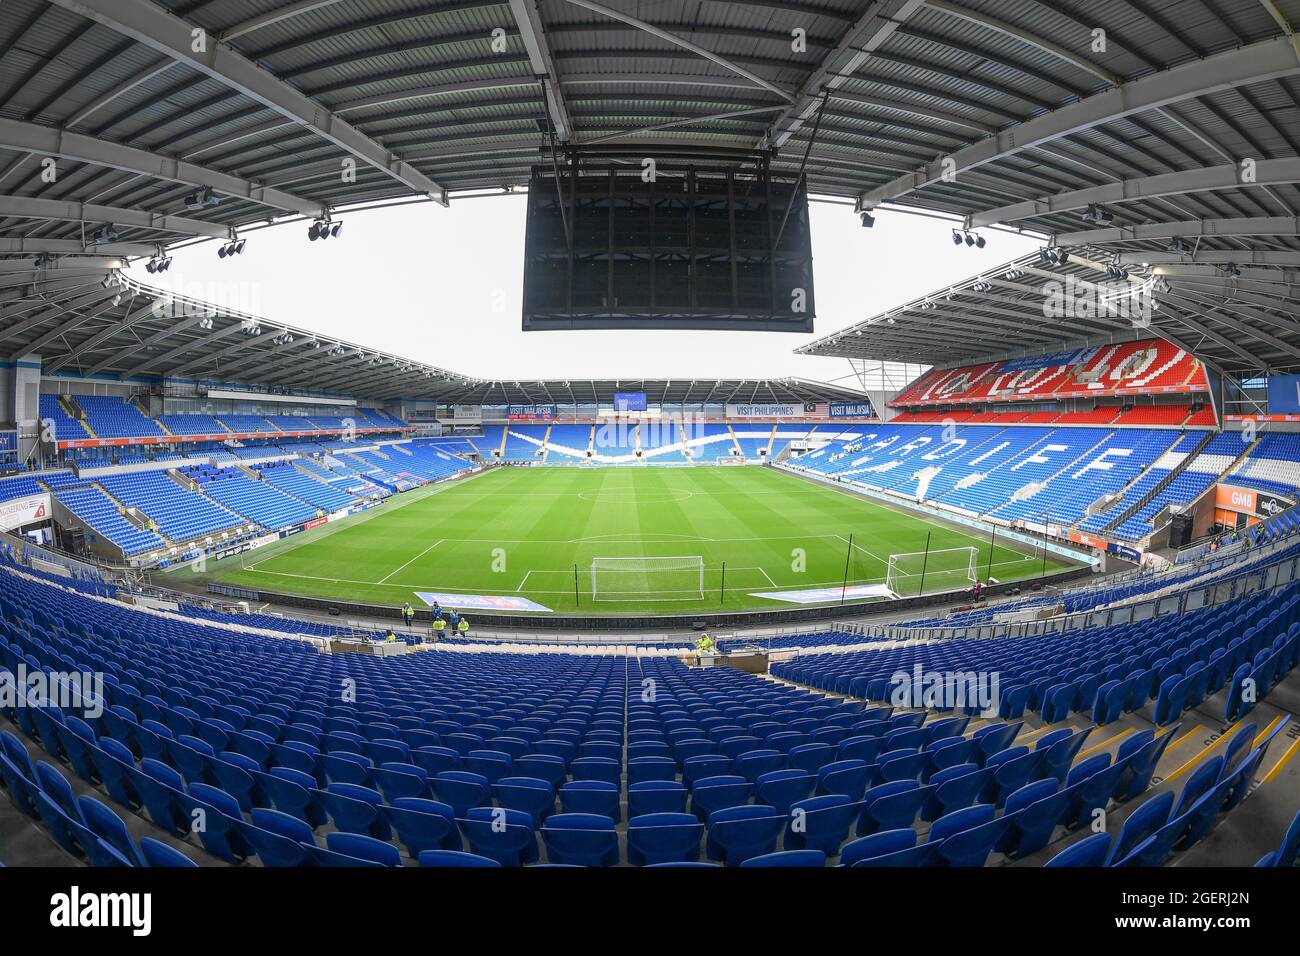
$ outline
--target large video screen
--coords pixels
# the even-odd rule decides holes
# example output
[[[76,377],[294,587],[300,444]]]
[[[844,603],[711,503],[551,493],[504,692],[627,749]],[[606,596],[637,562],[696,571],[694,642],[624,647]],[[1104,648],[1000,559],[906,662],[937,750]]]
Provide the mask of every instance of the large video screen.
[[[617,392],[614,397],[614,407],[616,411],[647,411],[647,400],[645,392]]]
[[[815,313],[807,189],[755,167],[710,168],[664,162],[656,165],[649,181],[641,163],[535,167],[529,186],[523,297],[523,330],[649,328],[758,330],[812,332]]]

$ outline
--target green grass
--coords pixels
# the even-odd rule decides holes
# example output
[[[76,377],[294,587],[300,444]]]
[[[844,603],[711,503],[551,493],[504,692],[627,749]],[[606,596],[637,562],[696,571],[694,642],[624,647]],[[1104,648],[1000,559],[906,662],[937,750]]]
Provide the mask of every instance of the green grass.
[[[797,605],[752,596],[753,592],[841,586],[847,568],[849,585],[883,583],[890,553],[923,551],[929,533],[931,550],[976,546],[981,578],[990,564],[989,539],[764,467],[630,468],[497,468],[473,479],[396,496],[381,508],[209,567],[199,578],[255,589],[392,605],[421,604],[413,592],[428,591],[521,596],[557,611],[605,614],[698,612],[720,609],[789,608]],[[704,595],[678,575],[647,576],[657,594],[629,595],[616,602],[592,601],[590,565],[593,557],[695,556],[704,558]],[[991,576],[1005,582],[1037,577],[1045,571],[1041,554],[997,543],[991,557]],[[927,572],[926,592],[967,586],[965,571],[945,570],[938,557]],[[1047,573],[1070,566],[1049,556]],[[901,593],[914,592],[920,576],[912,576]]]

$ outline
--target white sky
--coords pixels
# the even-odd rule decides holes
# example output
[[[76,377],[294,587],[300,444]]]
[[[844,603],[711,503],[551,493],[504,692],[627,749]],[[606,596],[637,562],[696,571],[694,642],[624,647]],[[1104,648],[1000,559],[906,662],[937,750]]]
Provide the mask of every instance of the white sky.
[[[427,203],[337,216],[345,223],[339,238],[309,243],[304,222],[246,233],[247,246],[242,256],[220,260],[215,241],[176,251],[169,272],[151,277],[138,262],[130,272],[135,279],[265,317],[482,378],[612,378],[800,377],[831,382],[849,372],[844,360],[795,355],[792,350],[816,338],[1034,250],[1035,241],[1005,233],[986,232],[986,249],[952,245],[948,223],[918,216],[881,211],[873,229],[863,229],[849,206],[813,203],[811,213],[817,316],[813,335],[782,333],[661,331],[521,331],[521,294],[525,197],[453,199],[450,209]]]

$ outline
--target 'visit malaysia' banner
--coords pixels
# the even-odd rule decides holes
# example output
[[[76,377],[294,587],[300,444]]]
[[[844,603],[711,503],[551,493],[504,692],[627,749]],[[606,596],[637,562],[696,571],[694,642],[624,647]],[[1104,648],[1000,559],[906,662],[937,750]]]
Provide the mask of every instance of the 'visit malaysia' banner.
[[[508,420],[513,421],[552,421],[558,417],[558,406],[554,404],[538,404],[534,405],[508,405]]]
[[[874,417],[874,408],[868,401],[860,403],[833,403],[829,405],[829,417],[834,418]]]

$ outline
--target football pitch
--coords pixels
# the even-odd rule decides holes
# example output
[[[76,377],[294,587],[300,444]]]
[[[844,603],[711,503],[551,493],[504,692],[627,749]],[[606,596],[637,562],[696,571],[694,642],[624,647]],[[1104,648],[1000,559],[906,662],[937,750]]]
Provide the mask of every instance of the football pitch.
[[[615,615],[785,608],[839,602],[842,589],[889,583],[899,596],[967,588],[973,564],[979,577],[1008,581],[1032,579],[1073,565],[1040,550],[1000,541],[800,479],[769,467],[647,467],[619,468],[497,468],[465,481],[428,487],[390,499],[384,506],[210,566],[200,578],[245,588],[376,604],[426,606],[421,594],[483,595],[530,601],[551,612]],[[890,554],[925,552],[928,535],[930,552],[899,560],[892,578],[888,573]],[[785,599],[759,596],[780,592]]]

